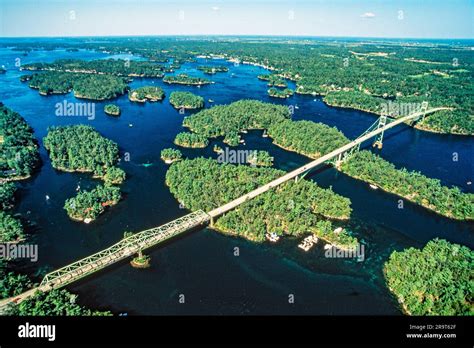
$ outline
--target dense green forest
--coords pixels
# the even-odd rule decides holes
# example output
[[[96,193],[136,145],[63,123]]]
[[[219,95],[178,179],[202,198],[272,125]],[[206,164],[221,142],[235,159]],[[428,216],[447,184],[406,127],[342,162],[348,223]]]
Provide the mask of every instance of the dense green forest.
[[[268,81],[267,85],[270,87],[280,87],[285,88],[289,85],[287,83],[282,77],[275,74],[263,74],[258,76],[258,79],[265,81]]]
[[[267,92],[270,97],[280,98],[284,98],[283,99],[291,97],[294,93],[294,91],[290,89],[287,88],[283,89],[278,89],[273,87],[269,89],[268,90]]]
[[[396,169],[394,165],[378,156],[368,151],[359,151],[341,166],[341,170],[350,176],[376,185],[387,191],[398,195],[447,217],[460,220],[474,220],[474,194],[470,193],[463,193],[456,187],[450,188],[442,185],[438,179],[429,178],[417,172],[409,171],[404,168],[400,169]]]
[[[90,310],[80,305],[76,302],[78,296],[71,293],[63,289],[56,289],[46,292],[38,291],[32,296],[17,304],[12,304],[8,309],[6,314],[14,316],[109,316],[113,314],[107,311],[103,312]]]
[[[143,103],[147,101],[154,102],[162,100],[166,96],[162,88],[153,86],[144,86],[133,90],[129,91],[129,98],[131,101]]]
[[[461,315],[474,315],[474,310],[472,305],[474,297],[474,290],[472,280],[472,272],[474,264],[474,252],[468,248],[442,240],[435,239],[427,243],[422,250],[411,248],[398,252],[393,252],[384,267],[384,271],[388,287],[397,298],[407,314],[424,316],[429,315],[440,315],[444,316]]]
[[[106,185],[118,185],[122,184],[125,180],[126,178],[126,174],[121,168],[115,167],[108,167],[102,170],[104,171],[99,173],[96,173],[96,175],[101,177]]]
[[[193,77],[186,74],[180,74],[175,76],[169,75],[164,77],[163,80],[165,83],[172,84],[195,85],[198,86],[202,85],[211,84],[212,82],[210,80],[198,77]]]
[[[108,104],[104,106],[104,112],[109,115],[115,116],[119,116],[121,112],[120,107],[116,105],[112,104]]]
[[[0,215],[0,243],[17,242],[24,239],[25,235],[23,226],[20,220],[12,215],[11,209],[14,207],[15,199],[15,193],[17,188],[15,184],[11,182],[0,182],[0,208],[1,206]]]
[[[165,161],[167,163],[172,163],[176,161],[178,161],[182,159],[182,152],[177,149],[170,148],[166,148],[161,151],[161,159]]]
[[[252,155],[247,158],[247,162],[252,165],[257,166],[269,167],[273,165],[273,157],[266,151],[260,150],[252,152]]]
[[[211,75],[213,75],[219,72],[227,72],[229,71],[228,67],[224,66],[198,66],[198,68],[197,69],[202,71],[206,74]]]
[[[273,139],[275,144],[290,150],[316,158],[333,150],[349,141],[344,135],[335,128],[309,121],[289,121],[290,113],[288,107],[252,100],[241,100],[230,104],[216,106],[201,111],[184,119],[183,124],[194,132],[210,138],[225,136],[225,142],[232,146],[238,145],[240,137],[238,133],[244,130],[259,129],[268,129],[268,133]]]
[[[209,142],[207,138],[204,136],[199,134],[186,132],[182,132],[177,134],[175,138],[174,143],[179,146],[190,148],[203,148],[207,146]]]
[[[29,278],[25,275],[16,273],[8,270],[6,261],[0,258],[0,299],[7,298],[18,295],[29,289],[33,285]]]
[[[6,210],[12,208],[14,203],[15,197],[15,193],[17,189],[16,185],[14,183],[10,182],[0,182],[0,206],[1,210]]]
[[[256,241],[264,241],[266,232],[275,232],[279,234],[300,235],[312,232],[339,246],[347,248],[355,245],[356,239],[346,233],[336,234],[328,231],[328,225],[324,229],[318,222],[328,219],[348,219],[351,213],[350,200],[334,193],[332,190],[319,188],[315,183],[301,179],[298,183],[291,181],[281,185],[245,203],[217,220],[215,227],[220,231],[238,235]],[[166,175],[166,183],[170,188],[171,193],[188,209],[209,211],[249,192],[284,174],[283,171],[270,168],[259,168],[239,165],[221,164],[211,159],[198,158],[191,160],[185,160],[177,162],[170,167]]]
[[[272,124],[268,129],[269,136],[273,139],[275,144],[289,150],[294,151],[315,159],[332,151],[350,142],[343,134],[334,127],[330,127],[324,124],[310,121],[294,121],[286,120],[282,122]]]
[[[82,221],[86,219],[95,220],[98,216],[104,212],[106,207],[115,205],[121,200],[121,193],[119,188],[114,186],[107,186],[98,185],[97,187],[89,191],[81,191],[74,197],[67,199],[63,208],[66,210],[69,217],[74,220]]]
[[[36,144],[32,129],[22,117],[17,113],[6,107],[0,102],[0,178],[11,180],[26,178],[30,176],[39,163],[38,147]]]
[[[171,93],[169,100],[173,107],[177,109],[195,109],[204,107],[204,98],[200,96],[194,94],[190,92],[180,92],[176,91]]]
[[[163,65],[153,62],[116,59],[102,59],[89,61],[64,59],[49,63],[38,63],[26,64],[21,67],[21,70],[42,71],[40,70],[49,71],[67,72],[89,74],[107,74],[119,76],[134,77],[152,77],[159,78],[163,77],[165,68]]]
[[[95,100],[103,100],[112,99],[125,93],[128,89],[128,80],[123,78],[105,74],[88,74],[46,71],[47,72],[37,73],[30,75],[22,76],[21,81],[28,82],[30,88],[38,89],[40,94],[44,95],[55,94],[64,94],[74,90],[74,97]]]
[[[209,138],[214,138],[220,136],[226,136],[230,134],[236,134],[244,130],[257,129],[267,129],[273,123],[280,122],[291,116],[288,108],[284,106],[261,102],[256,100],[240,100],[228,105],[218,105],[184,118],[183,125],[196,133],[201,134]]]
[[[25,236],[22,224],[19,220],[10,214],[2,210],[0,212],[0,243],[16,242],[24,238]]]
[[[71,126],[49,127],[47,136],[43,140],[44,146],[48,150],[52,165],[55,169],[66,171],[71,171],[94,172],[97,176],[101,176],[105,168],[113,166],[117,162],[119,152],[118,145],[114,142],[100,135],[93,127],[85,125],[75,125]]]

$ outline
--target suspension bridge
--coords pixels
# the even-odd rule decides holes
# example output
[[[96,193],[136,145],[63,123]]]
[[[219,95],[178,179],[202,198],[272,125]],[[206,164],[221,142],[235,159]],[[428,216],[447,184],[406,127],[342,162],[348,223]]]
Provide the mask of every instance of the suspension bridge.
[[[361,144],[370,139],[375,138],[374,146],[381,148],[385,131],[402,123],[408,123],[412,124],[427,115],[438,111],[451,109],[446,107],[440,107],[428,109],[426,105],[419,111],[397,119],[382,115],[362,134],[358,138],[335,150],[264,185],[207,213],[200,210],[184,216],[160,226],[136,233],[121,240],[117,243],[101,251],[56,270],[46,275],[39,286],[14,297],[6,299],[0,301],[0,313],[4,311],[7,305],[12,302],[18,303],[31,296],[37,291],[47,291],[63,287],[99,271],[111,265],[130,257],[140,251],[151,247],[192,229],[208,224],[213,225],[214,219],[253,198],[272,189],[277,186],[290,180],[304,177],[307,173],[323,164],[330,163],[337,166],[349,158],[354,153],[360,149]]]

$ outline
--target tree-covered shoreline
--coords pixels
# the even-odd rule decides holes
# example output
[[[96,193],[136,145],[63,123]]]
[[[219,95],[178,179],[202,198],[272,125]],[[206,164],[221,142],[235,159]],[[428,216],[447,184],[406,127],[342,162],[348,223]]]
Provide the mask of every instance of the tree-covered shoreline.
[[[0,103],[0,179],[4,181],[11,181],[29,178],[40,163],[39,159],[38,146],[32,129],[20,114],[4,106],[3,103]]]
[[[200,96],[194,94],[190,92],[181,92],[175,91],[171,93],[169,99],[170,103],[174,108],[179,109],[196,109],[204,107],[204,98]]]
[[[46,96],[52,94],[65,94],[74,91],[74,96],[77,98],[101,101],[115,98],[126,93],[129,88],[127,84],[129,80],[112,75],[104,74],[87,74],[51,71],[39,72],[32,75],[24,75],[19,79],[23,82],[28,82],[29,87],[38,90],[40,94]]]
[[[164,100],[165,94],[162,88],[153,86],[143,86],[129,91],[129,100],[135,102],[145,103],[146,101],[153,102]]]
[[[360,151],[341,165],[341,171],[350,176],[376,185],[386,191],[397,195],[446,217],[458,220],[474,220],[474,194],[461,192],[457,187],[450,188],[442,185],[438,179],[429,178],[417,172],[409,171],[404,168],[400,169],[396,169],[394,165],[378,156],[368,151]]]
[[[474,262],[474,252],[466,247],[451,243],[444,240],[435,239],[427,243],[423,249],[410,248],[402,251],[394,251],[384,266],[384,273],[388,287],[397,298],[405,313],[411,315],[470,315],[474,315],[472,304],[474,293],[472,285],[472,269]]]
[[[210,84],[213,82],[210,80],[198,77],[193,77],[186,74],[179,74],[174,76],[172,75],[168,75],[163,78],[163,82],[170,84],[176,84],[191,85],[198,86]]]

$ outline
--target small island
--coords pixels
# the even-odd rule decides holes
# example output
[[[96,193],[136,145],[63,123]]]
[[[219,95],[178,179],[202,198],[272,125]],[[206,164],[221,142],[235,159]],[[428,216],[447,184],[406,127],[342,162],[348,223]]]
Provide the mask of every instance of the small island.
[[[163,89],[159,87],[151,86],[143,86],[145,87],[140,87],[136,89],[131,90],[129,93],[129,100],[135,102],[145,103],[147,101],[154,102],[163,100],[165,96]]]
[[[118,105],[110,104],[108,104],[104,106],[104,112],[109,115],[114,116],[119,116],[121,112],[120,107],[116,106]]]
[[[273,74],[262,74],[264,75],[260,75],[257,77],[259,80],[268,81],[268,82],[267,86],[272,87],[272,86],[277,87],[286,88],[288,85],[286,81],[281,77],[277,75]]]
[[[251,165],[256,166],[269,167],[273,165],[273,157],[266,151],[260,150],[258,151],[254,151],[252,155],[247,158],[247,162]]]
[[[178,161],[182,159],[182,152],[177,149],[170,148],[166,148],[161,151],[161,158],[166,164],[170,164],[174,162]]]
[[[171,93],[169,100],[173,107],[177,109],[196,109],[204,107],[204,98],[200,96],[194,94],[190,92],[178,92],[176,91]]]
[[[271,97],[277,98],[281,98],[283,99],[291,97],[294,93],[295,92],[291,89],[286,88],[282,90],[273,87],[267,90],[268,94]]]
[[[472,266],[474,259],[474,252],[467,247],[456,244],[440,239],[435,239],[428,242],[423,249],[410,248],[402,251],[394,251],[384,266],[384,273],[388,287],[395,296],[406,314],[419,316],[434,315],[450,316],[457,315],[472,315]]]
[[[113,167],[118,160],[119,151],[116,143],[100,135],[93,127],[84,125],[67,126],[50,127],[47,135],[43,140],[44,146],[48,150],[52,165],[55,169],[68,172],[93,172],[95,177],[104,179],[109,167]],[[117,170],[109,171],[109,177],[116,177],[121,170],[117,168]]]
[[[86,223],[89,223],[96,219],[98,216],[104,212],[106,207],[115,205],[121,200],[121,193],[119,188],[114,186],[108,186],[98,185],[96,188],[90,191],[81,191],[74,197],[67,199],[65,203],[64,208],[70,218],[76,221],[82,221]]]
[[[174,76],[168,75],[163,78],[163,82],[170,84],[177,84],[190,85],[199,86],[209,84],[213,83],[212,82],[212,81],[198,77],[193,77],[189,76],[186,74],[181,74]]]
[[[220,146],[216,145],[214,145],[213,150],[214,152],[218,153],[218,154],[223,152],[224,151]]]
[[[209,75],[213,75],[219,72],[227,72],[229,71],[228,67],[224,66],[199,66],[197,69],[204,72],[204,73]]]
[[[73,90],[76,98],[95,100],[100,101],[115,98],[124,94],[128,89],[128,79],[106,74],[87,74],[51,71],[46,71],[41,73],[36,73],[32,75],[24,75],[20,77],[20,81],[24,82],[28,82],[29,87],[38,90],[40,94],[45,96],[53,94],[66,94]]]
[[[134,258],[132,259],[130,263],[133,266],[131,267],[142,269],[149,268],[150,266],[151,257],[143,254],[142,250],[139,250],[138,255]]]
[[[174,143],[179,146],[190,148],[203,148],[207,146],[209,142],[207,138],[204,136],[199,134],[186,132],[180,132],[175,138]]]

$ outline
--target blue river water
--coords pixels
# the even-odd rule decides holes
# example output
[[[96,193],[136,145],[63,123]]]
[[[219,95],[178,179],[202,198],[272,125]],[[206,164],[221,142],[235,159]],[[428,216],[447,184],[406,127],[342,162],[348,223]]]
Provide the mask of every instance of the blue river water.
[[[276,245],[252,243],[242,239],[225,236],[208,229],[191,232],[151,250],[152,268],[138,271],[125,262],[68,287],[72,291],[79,294],[81,303],[96,308],[138,314],[378,314],[398,315],[400,311],[396,301],[385,287],[382,270],[383,264],[392,251],[412,247],[421,247],[433,238],[442,238],[474,248],[473,224],[453,221],[406,202],[403,209],[398,208],[398,197],[370,188],[367,184],[353,179],[329,167],[310,175],[310,179],[351,199],[353,212],[349,227],[365,246],[365,260],[329,259],[324,256],[323,245],[319,244],[306,254],[297,247],[298,239],[284,238]],[[29,242],[39,244],[39,258],[37,263],[20,263],[15,266],[39,279],[42,274],[107,247],[122,238],[124,231],[138,231],[165,223],[185,214],[164,183],[167,166],[159,159],[161,149],[173,146],[174,136],[183,130],[182,123],[183,116],[170,105],[168,100],[140,105],[123,96],[114,101],[123,111],[117,119],[103,113],[104,102],[95,102],[96,114],[94,118],[55,116],[56,102],[85,102],[77,99],[71,94],[44,97],[18,80],[23,73],[14,63],[46,62],[64,58],[91,59],[111,58],[108,54],[92,51],[68,52],[64,50],[30,52],[26,55],[3,47],[0,51],[0,65],[4,65],[8,72],[0,76],[0,101],[22,115],[34,129],[40,145],[50,125],[88,124],[119,144],[121,155],[129,154],[130,161],[123,160],[120,165],[128,174],[122,189],[125,198],[90,225],[70,221],[63,207],[64,201],[75,194],[78,184],[83,189],[93,188],[98,182],[88,174],[62,173],[53,169],[45,149],[41,146],[42,167],[31,179],[18,183],[20,198],[14,213],[20,213],[29,224],[32,235]],[[337,127],[349,138],[355,138],[369,127],[376,119],[374,115],[354,110],[329,107],[318,97],[296,95],[286,100],[268,98],[266,84],[255,77],[267,71],[262,68],[248,65],[236,65],[220,60],[199,59],[197,63],[185,63],[179,71],[198,76],[204,76],[194,68],[199,64],[227,64],[230,70],[210,77],[216,84],[201,87],[166,85],[159,79],[135,79],[130,86],[154,85],[161,86],[167,95],[176,90],[191,91],[205,98],[207,107],[247,98],[294,106],[294,120],[310,120]],[[466,191],[472,191],[474,137],[438,135],[400,125],[387,133],[380,155],[395,164],[441,180],[444,185],[455,185]],[[271,139],[262,137],[260,131],[252,131],[244,136],[245,143],[238,148],[267,150],[275,159],[275,167],[290,171],[310,160],[302,156],[286,151],[272,144]],[[215,143],[223,146],[222,139],[216,139],[205,149],[184,149],[185,157],[217,157],[212,148]],[[126,55],[116,55],[112,58],[138,58]],[[239,257],[233,254],[237,246],[240,252]],[[290,295],[294,296],[294,304],[288,301]]]

